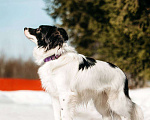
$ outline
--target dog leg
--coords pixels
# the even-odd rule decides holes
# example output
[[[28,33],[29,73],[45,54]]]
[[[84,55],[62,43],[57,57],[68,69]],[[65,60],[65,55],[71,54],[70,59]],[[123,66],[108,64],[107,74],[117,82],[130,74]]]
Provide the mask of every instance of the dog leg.
[[[66,92],[68,93],[61,93],[59,100],[60,100],[61,110],[61,116],[62,120],[73,120],[74,113],[76,104],[77,104],[77,94],[76,94],[73,92],[68,92],[70,93]]]
[[[111,110],[111,109],[108,103],[108,97],[106,92],[104,90],[102,93],[98,93],[97,96],[94,97],[94,104],[96,108],[96,109],[102,116],[103,120],[121,120],[121,117]]]
[[[110,91],[109,98],[109,102],[108,102],[112,110],[119,115],[122,116],[126,117],[129,120],[144,120],[143,115],[143,114],[140,108],[128,98],[126,97],[122,91],[120,91],[119,93],[118,91],[118,95],[117,92],[111,92]],[[115,94],[113,93],[117,93]]]
[[[59,99],[57,98],[52,97],[52,107],[53,105],[54,116],[55,120],[61,120],[61,116],[60,111],[61,111]]]

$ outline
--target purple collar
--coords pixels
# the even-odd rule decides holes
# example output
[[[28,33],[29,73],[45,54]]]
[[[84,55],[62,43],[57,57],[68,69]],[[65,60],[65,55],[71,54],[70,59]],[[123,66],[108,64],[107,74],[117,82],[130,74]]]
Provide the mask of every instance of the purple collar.
[[[50,56],[44,59],[44,62],[46,62],[57,59],[62,55],[55,55],[57,56],[53,55],[51,56]]]

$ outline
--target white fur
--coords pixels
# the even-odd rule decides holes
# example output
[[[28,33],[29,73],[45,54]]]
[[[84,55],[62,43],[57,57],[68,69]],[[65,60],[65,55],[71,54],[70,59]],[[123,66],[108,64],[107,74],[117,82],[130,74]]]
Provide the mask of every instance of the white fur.
[[[141,113],[140,108],[135,107],[131,100],[125,96],[123,89],[124,89],[125,77],[124,73],[118,68],[112,68],[108,63],[101,61],[97,60],[95,65],[90,68],[82,70],[79,70],[79,65],[82,61],[82,57],[86,59],[86,57],[82,55],[77,53],[73,48],[64,43],[62,49],[57,47],[46,52],[44,48],[40,48],[36,47],[34,50],[33,54],[36,59],[36,64],[41,65],[38,71],[42,84],[43,88],[48,92],[49,92],[52,97],[54,112],[55,120],[72,120],[75,112],[75,108],[78,104],[82,103],[86,103],[92,99],[98,112],[103,115],[103,120],[121,120],[121,116],[127,117],[130,120],[143,120],[142,111]],[[47,57],[53,55],[53,54],[57,55],[61,54],[61,57],[55,60],[44,63],[43,64],[43,60]]]

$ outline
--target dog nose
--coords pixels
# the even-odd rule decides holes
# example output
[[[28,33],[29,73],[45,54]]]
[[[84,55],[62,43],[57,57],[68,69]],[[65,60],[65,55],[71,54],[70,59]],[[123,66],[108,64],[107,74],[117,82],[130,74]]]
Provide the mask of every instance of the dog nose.
[[[27,30],[27,26],[26,28],[25,26],[24,31]]]

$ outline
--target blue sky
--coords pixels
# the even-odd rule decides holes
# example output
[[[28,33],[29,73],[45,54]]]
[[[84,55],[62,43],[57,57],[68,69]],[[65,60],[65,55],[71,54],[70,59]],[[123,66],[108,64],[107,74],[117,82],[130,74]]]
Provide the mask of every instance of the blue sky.
[[[26,27],[35,27],[35,28],[42,24],[53,25],[55,24],[53,20],[49,17],[43,9],[45,6],[45,4],[43,0],[0,0],[0,55],[4,54],[7,58],[20,58],[27,59],[32,58],[32,52],[35,45],[24,36],[24,33],[23,28]]]

